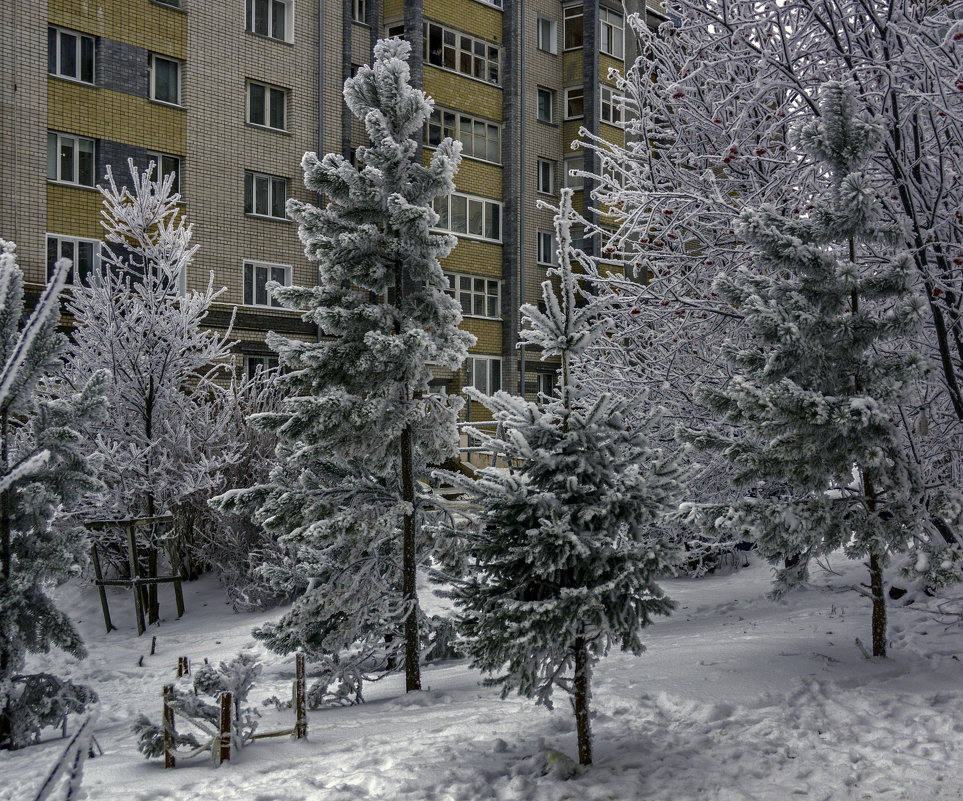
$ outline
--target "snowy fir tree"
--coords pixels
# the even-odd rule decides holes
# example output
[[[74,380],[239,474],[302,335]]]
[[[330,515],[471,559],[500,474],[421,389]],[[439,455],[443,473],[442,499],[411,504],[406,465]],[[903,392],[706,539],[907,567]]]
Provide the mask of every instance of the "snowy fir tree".
[[[53,646],[79,658],[85,655],[84,645],[69,618],[58,610],[46,592],[50,584],[74,576],[85,562],[87,543],[82,525],[52,525],[55,519],[77,504],[83,495],[103,488],[96,478],[98,459],[85,457],[77,427],[104,419],[106,375],[96,373],[79,392],[59,400],[46,399],[38,390],[45,378],[60,369],[66,338],[56,330],[59,322],[59,295],[72,265],[65,259],[58,261],[53,276],[26,323],[20,328],[24,307],[23,280],[12,243],[0,240],[0,481],[0,749],[23,747],[46,726],[55,725],[66,712],[78,712],[97,697],[92,691],[47,673],[22,675],[26,653],[46,653]]]
[[[100,265],[86,284],[73,287],[68,307],[75,321],[64,375],[71,386],[81,386],[99,369],[110,373],[110,418],[84,429],[92,448],[104,458],[102,478],[109,491],[89,513],[96,519],[140,518],[176,512],[180,502],[198,491],[209,491],[217,469],[234,458],[209,402],[221,391],[212,379],[229,355],[230,342],[204,326],[209,308],[221,291],[212,291],[213,274],[205,291],[186,291],[183,287],[187,268],[198,247],[190,244],[192,232],[180,212],[178,195],[172,192],[173,174],[160,181],[152,180],[153,165],[141,173],[130,161],[130,186],[119,186],[108,167],[106,186],[101,186],[105,238]],[[178,526],[180,537],[168,536],[164,541],[171,567],[180,572],[190,558],[186,532]],[[147,534],[148,575],[156,575],[162,548],[156,533]],[[156,584],[150,587],[149,619],[158,620]],[[126,562],[126,544],[114,543],[120,565]]]
[[[809,213],[784,215],[770,206],[742,211],[735,228],[755,252],[754,265],[716,279],[716,291],[743,314],[752,337],[749,343],[725,348],[736,374],[725,388],[703,387],[697,397],[739,432],[731,436],[715,428],[681,430],[684,436],[702,449],[720,452],[735,469],[735,481],[750,492],[715,522],[751,536],[767,560],[785,562],[776,579],[777,594],[805,580],[809,560],[843,547],[853,558],[867,558],[870,576],[873,655],[886,656],[886,616],[883,569],[890,554],[906,549],[920,527],[921,489],[918,472],[908,455],[893,413],[921,368],[921,359],[900,346],[922,323],[921,299],[912,291],[913,265],[908,255],[880,259],[868,248],[895,239],[898,233],[882,223],[878,192],[882,183],[869,167],[871,154],[880,146],[881,125],[859,106],[852,83],[828,82],[820,92],[818,117],[798,130],[798,145],[822,168],[828,186],[809,200]]]
[[[677,505],[681,492],[677,460],[652,447],[648,435],[657,414],[637,427],[626,426],[626,402],[588,392],[571,379],[572,364],[605,330],[594,308],[578,308],[576,280],[570,261],[571,189],[563,189],[556,224],[561,292],[557,297],[549,280],[542,284],[545,312],[526,304],[521,313],[529,325],[520,335],[527,344],[538,347],[544,357],[561,356],[560,378],[554,396],[541,406],[501,391],[489,397],[468,388],[470,395],[491,410],[502,434],[496,437],[472,432],[513,467],[486,467],[476,481],[455,474],[448,478],[482,508],[478,525],[462,533],[470,564],[466,578],[455,581],[452,594],[460,610],[459,624],[475,667],[501,674],[490,681],[549,705],[555,686],[571,694],[575,714],[580,764],[591,764],[590,698],[592,664],[615,644],[635,654],[642,652],[641,631],[655,615],[669,614],[672,604],[654,580],[669,569],[657,542],[650,540],[650,527]]]
[[[305,154],[305,185],[325,198],[322,208],[289,200],[288,211],[298,221],[307,256],[319,264],[317,287],[269,287],[285,308],[304,310],[303,319],[317,325],[323,337],[313,343],[268,336],[286,371],[278,380],[291,395],[283,412],[254,416],[254,425],[278,437],[277,465],[268,483],[243,491],[227,493],[217,501],[222,512],[251,512],[292,554],[290,567],[269,572],[282,591],[301,590],[304,594],[278,623],[257,632],[276,650],[304,649],[335,667],[390,670],[403,648],[407,691],[420,689],[417,567],[428,558],[432,545],[421,524],[426,493],[418,480],[430,466],[457,455],[456,418],[462,400],[432,390],[430,365],[457,370],[475,338],[459,329],[461,309],[446,293],[447,283],[438,260],[450,252],[457,239],[429,231],[438,221],[432,201],[453,191],[452,177],[460,158],[460,144],[445,139],[424,167],[417,142],[433,106],[423,93],[410,85],[409,42],[391,38],[377,43],[373,63],[345,82],[344,97],[351,112],[364,123],[371,145],[357,149],[356,166],[339,154]]]

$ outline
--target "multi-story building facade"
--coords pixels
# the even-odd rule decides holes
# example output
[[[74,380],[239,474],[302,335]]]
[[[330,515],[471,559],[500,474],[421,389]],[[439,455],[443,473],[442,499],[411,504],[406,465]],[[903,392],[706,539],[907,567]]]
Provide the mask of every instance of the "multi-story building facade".
[[[529,397],[551,385],[554,372],[518,346],[519,305],[540,299],[540,284],[556,256],[551,212],[537,208],[537,200],[553,201],[562,185],[573,185],[580,210],[592,186],[568,176],[571,169],[595,170],[591,151],[570,149],[581,125],[616,143],[622,141],[620,102],[608,72],[632,59],[624,18],[626,8],[660,18],[638,2],[537,0],[348,0],[338,3],[302,0],[0,0],[1,22],[16,44],[0,52],[0,156],[5,178],[0,186],[0,236],[16,241],[27,282],[40,286],[58,255],[73,258],[77,281],[99,256],[101,198],[96,188],[109,164],[120,179],[130,157],[142,168],[154,160],[163,175],[174,171],[199,251],[186,286],[226,286],[209,321],[224,326],[236,308],[233,335],[246,370],[273,363],[263,335],[268,330],[309,338],[317,334],[293,313],[280,309],[264,288],[267,281],[312,285],[317,268],[304,257],[295,226],[283,213],[287,196],[316,201],[303,187],[300,163],[304,151],[350,153],[365,140],[363,129],[341,102],[342,82],[368,60],[378,37],[400,35],[412,41],[412,79],[435,100],[435,111],[424,132],[425,158],[444,135],[462,140],[464,147],[454,195],[439,204],[440,227],[458,234],[458,244],[443,266],[465,314],[464,326],[479,339],[462,373],[437,377],[455,391],[468,382],[486,391],[523,388]]]

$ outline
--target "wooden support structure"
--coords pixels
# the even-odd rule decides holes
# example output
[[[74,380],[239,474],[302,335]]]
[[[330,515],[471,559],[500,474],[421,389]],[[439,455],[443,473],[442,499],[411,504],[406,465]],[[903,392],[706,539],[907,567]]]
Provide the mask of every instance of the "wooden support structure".
[[[178,657],[177,676],[179,678],[190,674],[189,660],[186,656]]]
[[[127,543],[127,552],[130,574],[130,579],[104,580],[96,544],[93,545],[91,554],[95,573],[95,585],[98,586],[107,633],[116,628],[111,622],[105,586],[121,586],[133,589],[134,593],[135,618],[139,637],[147,630],[147,616],[151,623],[157,622],[149,591],[156,593],[156,585],[164,583],[173,583],[175,603],[178,618],[182,617],[185,611],[181,576],[142,576],[139,553],[136,541],[136,527],[148,525],[164,530],[174,520],[171,515],[144,518],[88,521],[85,526],[89,531],[96,531],[121,528],[125,531]]]
[[[221,693],[220,702],[220,716],[218,758],[218,764],[222,763],[226,761],[230,761],[231,751],[231,720],[232,696],[230,692]]]
[[[174,712],[172,704],[174,700],[174,689],[173,685],[169,684],[164,686],[163,691],[163,724],[165,768],[173,768],[177,765],[174,754],[175,746]]]
[[[296,676],[294,686],[294,704],[296,716],[296,721],[294,731],[294,738],[299,739],[305,738],[307,734],[306,697],[305,662],[305,655],[301,653],[296,653]]]

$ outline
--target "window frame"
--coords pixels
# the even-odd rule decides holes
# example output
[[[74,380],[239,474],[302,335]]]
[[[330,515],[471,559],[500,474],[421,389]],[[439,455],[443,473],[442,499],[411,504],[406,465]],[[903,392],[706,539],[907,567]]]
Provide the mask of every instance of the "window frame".
[[[285,209],[287,198],[287,184],[289,180],[285,177],[262,173],[251,170],[245,170],[244,179],[244,215],[265,219],[289,221]],[[265,184],[267,212],[258,211],[258,179],[263,179]],[[275,200],[275,194],[277,190],[277,182],[283,182],[280,214],[273,214],[276,207]],[[250,179],[250,193],[247,187]]]
[[[624,128],[624,96],[618,93],[614,87],[606,84],[600,84],[599,99],[599,122],[614,126],[620,128]],[[605,109],[608,105],[610,109],[610,119],[605,120]],[[617,113],[618,119],[615,118]]]
[[[501,68],[502,46],[490,41],[426,19],[423,23],[423,63],[437,68],[456,73],[465,77],[495,86],[501,86],[502,72]],[[432,29],[437,29],[440,39],[438,55],[433,51],[429,52],[432,33]],[[469,60],[471,70],[462,69],[465,55]],[[479,69],[479,63],[484,77],[475,74]],[[465,48],[466,42],[470,47]]]
[[[456,236],[496,243],[502,243],[502,202],[490,198],[458,192],[453,192],[448,195],[436,197],[433,203],[433,208],[439,216],[438,222],[432,228],[455,234]],[[472,204],[481,204],[481,235],[470,232],[472,217]],[[455,205],[464,205],[465,231],[453,227],[453,220],[456,214]],[[493,228],[497,228],[497,236],[489,236],[485,232]],[[490,218],[494,210],[497,210],[497,219],[493,223]],[[447,207],[443,210],[438,207],[443,203]]]
[[[536,17],[536,45],[538,50],[554,55],[558,54],[557,36],[558,24],[557,20],[539,13]]]
[[[184,62],[159,53],[150,52],[149,57],[149,99],[154,102],[178,107],[182,105],[182,82],[181,78],[183,63]],[[166,62],[175,66],[176,86],[176,101],[167,100],[157,96],[157,87],[156,82],[157,74],[157,70],[155,65],[157,60]]]
[[[366,14],[366,0],[352,0],[352,20],[357,23],[365,24]]]
[[[90,188],[94,188],[96,183],[96,140],[86,137],[49,130],[47,130],[47,181],[60,184]],[[65,178],[61,175],[62,160],[61,156],[62,150],[61,142],[65,140],[72,140],[74,144],[73,173],[71,177]],[[90,143],[90,183],[84,183],[80,181],[81,163],[79,156],[82,142]],[[51,161],[51,137],[55,137],[53,160],[55,165],[55,176],[51,177],[50,173]]]
[[[598,10],[599,18],[599,48],[600,52],[618,59],[624,59],[624,15],[600,5]],[[618,18],[618,24],[615,23],[614,18]],[[606,49],[609,45],[613,50]]]
[[[175,177],[172,184],[171,194],[180,194],[181,171],[181,156],[154,151],[147,151],[148,160],[155,162],[155,169],[153,175],[153,180],[160,182],[164,180],[168,174],[173,172]],[[176,162],[176,167],[173,168],[169,165],[165,165],[165,160],[172,160]]]
[[[536,89],[537,94],[536,113],[537,121],[548,124],[554,124],[554,115],[555,91],[549,87],[537,86]],[[542,99],[544,96],[548,101],[548,113],[547,118],[542,115],[543,108]]]
[[[101,263],[103,242],[99,240],[81,237],[53,234],[48,232],[45,236],[46,254],[46,275],[48,282],[52,274],[53,267],[57,260],[63,257],[63,243],[70,243],[73,247],[73,256],[65,256],[72,261],[71,271],[67,278],[66,285],[79,286],[86,276],[97,271]],[[85,274],[78,274],[78,249],[81,244],[91,245],[91,264]],[[50,260],[50,246],[52,241],[56,243],[57,256],[52,264]]]
[[[243,375],[249,380],[253,380],[260,371],[261,378],[266,378],[272,374],[280,372],[280,367],[279,356],[276,354],[243,354]]]
[[[564,92],[564,121],[584,118],[584,85],[573,86],[565,87]],[[575,114],[570,113],[570,102],[573,96],[581,103],[581,113]]]
[[[426,122],[423,131],[423,144],[428,147],[436,147],[446,136],[463,143],[462,156],[501,165],[501,125],[479,117],[436,105]],[[479,156],[475,151],[475,146],[478,135],[475,131],[477,125],[485,125],[484,134],[485,153]],[[489,147],[494,142],[495,160],[488,158]],[[467,120],[468,142],[463,136],[463,124]],[[432,142],[432,129],[436,130],[438,142]],[[494,130],[494,139],[491,137]]]
[[[257,31],[258,23],[256,12],[256,4],[258,0],[245,0],[245,31],[254,35],[280,42],[293,43],[294,23],[294,5],[293,0],[267,0],[267,14],[265,20],[265,31]],[[275,4],[284,7],[284,30],[281,36],[275,36]]]
[[[288,90],[282,87],[254,80],[248,79],[246,83],[246,123],[259,128],[275,131],[288,132]],[[265,122],[257,122],[252,119],[253,106],[252,91],[253,87],[259,87],[264,90],[263,99],[264,106],[262,112]],[[273,119],[274,103],[275,92],[280,93],[282,106],[282,126],[278,127],[269,123]]]
[[[97,43],[96,38],[91,35],[54,25],[48,25],[48,74],[62,79],[93,86],[96,82]],[[62,58],[64,54],[61,42],[64,36],[75,37],[74,56],[77,75],[70,75],[63,72]],[[83,77],[84,69],[84,42],[89,42],[90,54],[89,80]],[[52,35],[55,40],[53,49],[51,53],[51,41]]]
[[[563,187],[572,189],[574,191],[582,191],[584,188],[584,176],[579,176],[576,177],[571,175],[571,170],[582,170],[584,167],[584,156],[577,154],[563,157]],[[574,162],[575,166],[571,166]]]
[[[501,303],[502,283],[500,279],[445,270],[444,274],[449,283],[446,293],[456,301],[461,308],[463,317],[474,317],[495,320],[501,320]],[[482,313],[475,313],[476,301],[480,302]],[[495,314],[489,313],[493,303]],[[478,286],[476,282],[482,282],[482,287]],[[467,289],[464,284],[464,280],[468,282]],[[494,287],[494,295],[489,291]],[[469,310],[465,309],[466,303]]]
[[[466,385],[474,387],[486,395],[491,395],[500,390],[502,385],[502,360],[500,356],[492,356],[469,354],[465,361],[466,369]],[[476,381],[477,370],[484,363],[485,379],[485,387],[480,387]]]
[[[555,388],[559,371],[535,371],[536,379],[536,398],[544,397],[552,400],[555,396]],[[546,383],[548,391],[546,391]]]
[[[571,5],[563,8],[563,51],[571,51],[581,49],[584,44],[584,13],[582,5]],[[578,43],[569,45],[569,21],[579,20]]]
[[[263,308],[284,308],[266,289],[266,284],[272,280],[277,280],[274,271],[278,269],[283,270],[283,281],[277,282],[284,286],[292,286],[292,265],[288,265],[268,262],[255,259],[244,259],[242,263],[242,305],[250,307]],[[262,304],[257,302],[257,268],[265,268],[268,273],[264,282],[266,299]],[[251,275],[250,294],[248,280],[248,265],[252,268]]]
[[[538,157],[536,161],[536,189],[539,193],[551,195],[555,195],[555,176],[557,169],[555,161],[548,159]]]
[[[553,230],[541,229],[536,230],[536,263],[543,266],[554,267],[558,265],[557,256],[557,244],[555,240],[555,233]],[[546,260],[545,249],[548,248],[548,260]]]

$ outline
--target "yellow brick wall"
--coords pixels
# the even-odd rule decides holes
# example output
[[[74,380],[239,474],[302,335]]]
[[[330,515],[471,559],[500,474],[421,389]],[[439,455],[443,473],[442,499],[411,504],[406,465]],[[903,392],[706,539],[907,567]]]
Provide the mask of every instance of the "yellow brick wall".
[[[500,88],[479,80],[429,65],[424,66],[424,91],[440,105],[449,108],[458,109],[494,120],[500,120],[502,116],[502,93]]]
[[[502,43],[502,12],[493,7],[474,0],[424,0],[423,13],[425,18],[498,44]],[[386,7],[385,15],[387,18],[388,12]]]
[[[101,0],[94,2],[87,0],[48,0],[48,19],[52,24],[120,41],[183,60],[187,58],[187,28],[189,15],[179,10],[145,0]],[[243,4],[239,4],[240,25],[244,25]]]
[[[497,320],[491,320],[473,317],[466,317],[463,321],[462,328],[476,336],[477,340],[476,345],[469,349],[472,354],[500,356],[502,344],[502,323]]]
[[[443,269],[455,272],[467,273],[494,278],[501,278],[502,245],[460,237],[456,246],[453,250],[442,262]]]
[[[48,183],[46,191],[47,213],[47,232],[85,238],[99,239],[103,238],[103,228],[101,224],[102,197],[98,190]]]

